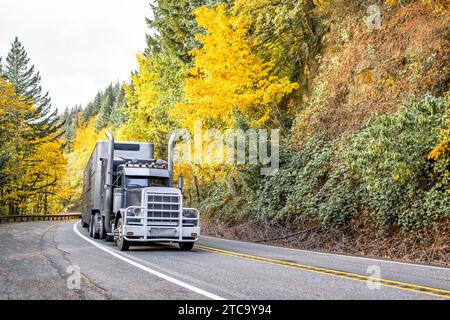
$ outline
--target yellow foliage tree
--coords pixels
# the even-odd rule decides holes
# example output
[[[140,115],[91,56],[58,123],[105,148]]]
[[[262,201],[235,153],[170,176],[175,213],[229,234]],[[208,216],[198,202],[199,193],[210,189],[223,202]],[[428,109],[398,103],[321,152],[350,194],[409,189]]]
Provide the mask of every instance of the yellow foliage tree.
[[[143,141],[148,141],[152,136],[151,130],[156,124],[150,120],[152,120],[152,115],[157,105],[158,92],[155,87],[154,83],[157,78],[157,74],[151,70],[149,61],[144,55],[140,54],[137,57],[139,68],[138,72],[131,77],[131,85],[125,85],[124,87],[127,101],[129,106],[125,109],[125,113],[128,118],[128,120],[119,130],[120,139],[126,140]]]
[[[0,202],[3,213],[17,213],[16,207],[20,200],[18,193],[18,182],[21,177],[24,165],[24,155],[28,153],[27,142],[27,137],[31,135],[32,129],[25,120],[26,115],[34,112],[31,104],[24,102],[15,92],[12,84],[3,80],[0,77],[0,142],[1,146],[0,151],[0,184],[1,190]]]
[[[72,147],[72,152],[67,155],[67,171],[68,173],[63,183],[66,189],[71,191],[66,193],[66,197],[63,203],[64,209],[73,210],[80,209],[79,207],[81,203],[82,193],[82,185],[84,169],[94,148],[97,141],[100,140],[105,140],[105,133],[106,128],[98,132],[95,131],[92,120],[88,123],[77,128],[76,135]]]
[[[63,209],[62,205],[62,201],[70,191],[64,186],[63,182],[66,175],[66,171],[67,159],[60,149],[61,145],[60,141],[50,141],[39,145],[34,154],[27,160],[29,164],[25,173],[21,180],[22,184],[20,195],[21,199],[19,207],[30,213],[43,213],[45,214],[58,213]]]
[[[27,120],[27,116],[35,112],[32,103],[27,102],[15,93],[13,85],[0,79],[0,121],[1,125],[0,140],[2,147],[0,151],[0,178],[1,184],[0,203],[3,208],[7,207],[8,214],[29,213],[54,213],[60,209],[59,203],[64,194],[64,189],[60,186],[65,174],[66,159],[60,150],[61,141],[43,141],[33,138],[34,128]]]
[[[253,48],[257,45],[257,41],[247,39],[249,20],[246,15],[238,15],[227,13],[225,5],[221,4],[213,8],[201,7],[195,11],[197,23],[206,30],[204,35],[197,35],[197,39],[201,42],[203,48],[193,50],[194,65],[189,71],[185,86],[185,93],[188,102],[176,105],[171,114],[175,119],[188,128],[192,128],[193,121],[201,119],[214,124],[228,127],[233,126],[233,112],[237,111],[249,117],[253,125],[262,125],[270,119],[272,106],[279,102],[283,96],[298,87],[298,83],[292,83],[286,78],[280,78],[270,73],[274,62],[266,62],[253,52]]]
[[[167,111],[170,106],[166,102],[163,96],[168,94],[170,83],[161,80],[159,75],[155,70],[158,66],[158,57],[145,57],[142,53],[137,56],[139,68],[138,72],[131,77],[131,84],[124,86],[125,93],[128,105],[124,111],[127,117],[127,121],[117,130],[117,138],[126,141],[130,140],[134,141],[151,142],[155,144],[155,151],[158,156],[165,154],[165,145],[172,130],[172,123],[168,116]]]

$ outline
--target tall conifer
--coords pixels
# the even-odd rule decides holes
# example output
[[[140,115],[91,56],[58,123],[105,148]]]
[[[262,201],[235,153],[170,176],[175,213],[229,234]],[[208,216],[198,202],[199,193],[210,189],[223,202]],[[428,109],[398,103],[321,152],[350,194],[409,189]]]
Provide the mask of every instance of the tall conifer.
[[[43,92],[41,85],[41,77],[39,72],[35,70],[34,64],[30,66],[30,61],[24,47],[17,37],[16,37],[6,58],[4,66],[0,67],[2,77],[13,85],[16,93],[22,97],[27,102],[34,104],[34,111],[26,114],[26,119],[34,129],[34,134],[37,139],[49,138],[54,139],[61,125],[57,116],[57,110],[52,110],[51,99],[48,92]]]

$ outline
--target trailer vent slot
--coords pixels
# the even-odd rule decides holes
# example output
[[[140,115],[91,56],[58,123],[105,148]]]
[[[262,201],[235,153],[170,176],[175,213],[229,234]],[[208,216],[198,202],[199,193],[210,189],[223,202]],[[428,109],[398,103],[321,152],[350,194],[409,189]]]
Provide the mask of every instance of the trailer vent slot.
[[[119,143],[115,143],[114,146],[114,150],[131,151],[140,151],[140,145],[138,144],[131,144]]]

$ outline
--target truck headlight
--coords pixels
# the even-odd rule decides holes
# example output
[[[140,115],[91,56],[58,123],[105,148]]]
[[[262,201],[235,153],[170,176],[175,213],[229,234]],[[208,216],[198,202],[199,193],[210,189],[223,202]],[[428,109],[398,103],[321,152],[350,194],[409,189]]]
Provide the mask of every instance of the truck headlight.
[[[139,216],[143,215],[143,209],[138,207],[134,207],[136,208],[128,208],[127,211],[127,216]]]
[[[198,218],[198,216],[197,211],[188,209],[183,209],[183,213],[182,211],[183,217],[188,218]]]

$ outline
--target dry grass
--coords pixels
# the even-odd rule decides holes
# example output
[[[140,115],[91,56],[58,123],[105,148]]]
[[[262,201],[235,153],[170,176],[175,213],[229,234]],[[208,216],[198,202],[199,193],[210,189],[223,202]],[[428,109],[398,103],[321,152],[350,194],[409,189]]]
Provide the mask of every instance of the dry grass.
[[[336,138],[345,133],[359,131],[362,124],[374,114],[395,112],[399,105],[403,104],[413,97],[418,97],[428,92],[438,95],[449,90],[450,41],[449,15],[433,15],[433,7],[420,1],[395,8],[382,6],[381,30],[369,30],[365,23],[366,7],[339,3],[330,7],[327,15],[331,22],[329,32],[323,37],[321,55],[316,59],[309,85],[310,93],[305,103],[301,106],[293,132],[292,144],[298,149],[310,135],[320,129],[325,129],[331,138]]]

